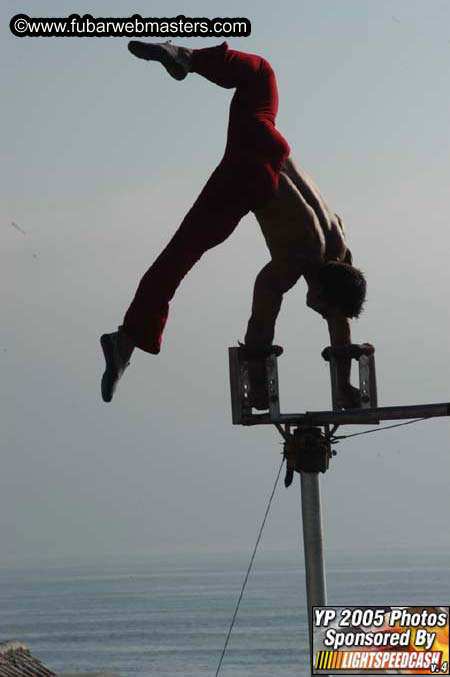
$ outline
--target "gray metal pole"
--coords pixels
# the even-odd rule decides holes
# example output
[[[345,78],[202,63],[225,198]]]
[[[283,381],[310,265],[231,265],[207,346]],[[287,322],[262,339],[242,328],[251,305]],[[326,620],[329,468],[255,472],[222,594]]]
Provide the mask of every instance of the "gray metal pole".
[[[301,497],[303,532],[305,567],[307,602],[310,650],[311,662],[313,658],[312,606],[327,606],[325,567],[323,553],[323,540],[319,473],[306,473],[301,471]]]

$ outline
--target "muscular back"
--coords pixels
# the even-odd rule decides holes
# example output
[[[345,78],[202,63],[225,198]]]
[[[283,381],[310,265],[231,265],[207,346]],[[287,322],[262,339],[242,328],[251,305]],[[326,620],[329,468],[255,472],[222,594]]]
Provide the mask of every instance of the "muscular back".
[[[302,171],[296,168],[292,160],[288,157],[280,174],[279,186],[276,194],[268,203],[254,212],[262,231],[273,260],[301,260],[311,262],[321,262],[329,260],[343,260],[347,250],[343,226],[339,217],[330,210],[319,190],[312,180]]]

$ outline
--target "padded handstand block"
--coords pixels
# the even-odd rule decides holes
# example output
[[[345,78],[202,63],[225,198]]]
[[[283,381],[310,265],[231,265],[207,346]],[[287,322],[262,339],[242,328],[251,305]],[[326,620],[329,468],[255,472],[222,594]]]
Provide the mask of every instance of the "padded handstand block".
[[[240,358],[246,360],[253,360],[264,359],[270,355],[274,355],[278,357],[283,353],[283,349],[281,346],[275,345],[249,346],[239,343],[238,353]]]
[[[336,360],[345,359],[354,359],[358,360],[363,355],[374,355],[375,349],[373,345],[369,343],[363,343],[361,344],[351,344],[335,347],[330,346],[324,349],[321,354],[324,360],[329,362],[333,356]]]

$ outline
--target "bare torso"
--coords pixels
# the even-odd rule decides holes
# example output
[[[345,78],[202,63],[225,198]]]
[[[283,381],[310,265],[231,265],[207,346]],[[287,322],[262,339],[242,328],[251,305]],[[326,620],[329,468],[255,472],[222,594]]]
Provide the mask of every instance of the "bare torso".
[[[344,228],[340,219],[328,206],[316,185],[303,171],[296,168],[291,158],[288,158],[280,174],[279,187],[275,195],[268,204],[254,212],[263,233],[273,261],[296,261],[300,264],[321,263],[330,260],[343,260],[347,251]]]
[[[327,322],[331,346],[351,344],[351,331],[349,319],[337,308],[330,306],[324,298],[320,275],[321,265],[328,261],[343,261],[351,265],[352,257],[347,245],[344,228],[340,218],[328,206],[315,183],[288,158],[281,171],[278,190],[271,200],[263,207],[254,211],[271,254],[271,261],[265,265],[256,278],[253,295],[252,310],[245,337],[245,344],[251,346],[272,345],[274,337],[276,320],[281,307],[283,295],[296,284],[303,275],[308,288],[306,302],[309,307],[319,313]],[[339,364],[340,403],[346,409],[357,405],[359,394],[350,383],[350,360],[342,360]]]

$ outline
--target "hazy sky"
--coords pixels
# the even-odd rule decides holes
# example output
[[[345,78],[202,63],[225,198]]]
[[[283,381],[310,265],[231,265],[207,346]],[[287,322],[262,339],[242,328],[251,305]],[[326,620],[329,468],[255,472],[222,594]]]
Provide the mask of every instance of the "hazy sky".
[[[447,0],[320,0],[197,2],[2,2],[2,126],[1,299],[3,320],[0,332],[2,462],[0,480],[0,538],[2,559],[134,553],[176,548],[251,548],[280,462],[281,441],[275,429],[232,427],[229,397],[227,347],[243,337],[249,313],[253,280],[269,257],[254,217],[247,216],[227,243],[207,254],[184,282],[173,303],[161,354],[156,358],[137,351],[111,405],[101,402],[99,384],[104,365],[99,344],[99,334],[116,329],[143,273],[177,227],[223,153],[230,93],[194,75],[176,83],[159,65],[137,61],[126,50],[126,38],[16,38],[9,33],[9,18],[19,11],[36,17],[89,12],[95,16],[177,16],[247,16],[253,24],[250,38],[229,40],[232,47],[265,55],[277,70],[280,93],[279,130],[288,138],[297,162],[308,170],[346,223],[356,263],[366,272],[370,286],[366,311],[353,328],[354,340],[375,343],[380,405],[450,401],[448,354],[450,323],[448,311],[449,269],[449,118],[450,6]],[[343,442],[322,484],[327,548],[450,548],[448,537],[449,419],[438,419]],[[330,401],[328,370],[319,353],[329,343],[324,321],[304,306],[305,287],[302,281],[285,299],[275,339],[286,348],[279,362],[283,411],[326,409]],[[279,487],[262,547],[289,547],[300,543],[300,500],[298,479],[289,490]],[[214,44],[215,40],[194,38],[183,43],[198,48]]]

